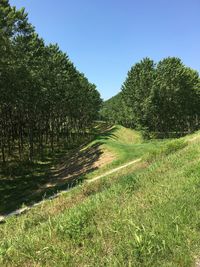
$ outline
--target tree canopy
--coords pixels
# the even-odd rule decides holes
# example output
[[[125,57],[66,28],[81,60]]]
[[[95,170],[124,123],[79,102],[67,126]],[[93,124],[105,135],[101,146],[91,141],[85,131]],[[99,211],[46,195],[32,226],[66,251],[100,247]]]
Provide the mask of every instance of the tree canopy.
[[[147,133],[152,133],[155,135],[166,137],[172,134],[176,135],[191,132],[198,129],[200,125],[200,80],[198,72],[184,65],[180,59],[175,57],[169,57],[162,60],[156,64],[150,58],[145,58],[131,68],[123,85],[120,93],[116,96],[105,102],[101,114],[103,114],[105,119],[112,121],[117,121],[135,128],[142,130]],[[125,109],[127,113],[123,113]]]
[[[28,156],[30,160],[34,160],[34,154],[42,153],[44,147],[50,145],[53,151],[55,144],[59,144],[61,138],[63,143],[70,143],[81,137],[91,125],[94,119],[98,116],[98,112],[101,105],[101,99],[95,85],[90,83],[84,75],[77,70],[66,54],[61,51],[57,45],[52,44],[46,45],[43,39],[38,36],[33,27],[28,21],[28,17],[24,9],[18,10],[14,7],[11,7],[7,0],[2,0],[0,6],[0,136],[1,158],[4,163],[9,155],[18,154],[20,159]]]

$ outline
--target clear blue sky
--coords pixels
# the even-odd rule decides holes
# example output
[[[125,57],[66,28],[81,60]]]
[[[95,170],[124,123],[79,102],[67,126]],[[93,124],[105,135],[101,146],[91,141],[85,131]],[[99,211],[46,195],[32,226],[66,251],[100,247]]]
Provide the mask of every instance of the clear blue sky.
[[[63,51],[67,53],[78,69],[86,75],[91,82],[95,83],[103,98],[107,99],[119,92],[122,84],[125,79],[127,72],[134,63],[147,56],[157,61],[164,57],[171,56],[176,56],[181,58],[185,64],[199,71],[200,71],[200,0],[11,0],[10,3],[18,7],[24,6],[29,14],[29,20],[35,27],[40,36],[48,43],[57,43]]]

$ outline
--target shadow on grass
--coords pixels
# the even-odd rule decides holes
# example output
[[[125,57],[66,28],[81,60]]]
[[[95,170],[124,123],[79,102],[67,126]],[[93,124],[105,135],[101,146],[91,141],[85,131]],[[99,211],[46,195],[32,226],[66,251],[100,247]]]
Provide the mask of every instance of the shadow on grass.
[[[103,142],[103,140],[113,139],[117,139],[117,135],[116,137],[115,133],[117,130],[117,126],[113,126],[112,128],[112,126],[108,127],[103,126],[101,127],[101,131],[100,135],[98,132],[95,136],[95,140],[101,142]]]
[[[82,182],[85,178],[86,174],[98,169],[98,161],[102,153],[100,146],[102,144],[101,140],[113,136],[116,129],[105,125],[100,129],[95,130],[98,132],[105,132],[101,135],[96,135],[95,140],[99,140],[93,145],[85,149],[84,150],[84,145],[75,150],[69,151],[64,150],[55,152],[53,155],[46,156],[45,160],[34,163],[26,162],[20,163],[16,161],[9,164],[9,166],[1,166],[0,173],[0,215],[4,215],[19,208],[24,204],[28,206],[43,199],[53,195],[59,191],[73,187]],[[53,167],[59,163],[54,170]]]

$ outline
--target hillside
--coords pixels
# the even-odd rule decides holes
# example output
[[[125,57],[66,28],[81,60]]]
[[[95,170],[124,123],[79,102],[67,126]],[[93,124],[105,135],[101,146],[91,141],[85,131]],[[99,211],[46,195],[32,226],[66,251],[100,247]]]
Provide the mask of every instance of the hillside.
[[[100,138],[101,146],[121,155],[121,161],[130,160],[130,155],[123,157],[122,149],[123,145],[133,151],[138,147],[144,154],[132,154],[133,158],[137,156],[143,156],[143,161],[102,179],[90,184],[84,184],[73,189],[68,194],[64,194],[55,200],[49,201],[19,217],[13,217],[0,226],[0,266],[156,266],[195,266],[200,254],[199,222],[200,218],[199,207],[199,172],[200,134],[198,133],[178,140],[158,141],[142,143],[138,137],[136,144],[132,144],[131,134],[128,138],[129,130],[117,126],[111,136],[107,133]],[[103,167],[109,169],[113,163]],[[124,137],[121,132],[127,132]],[[126,142],[120,144],[120,139]]]
[[[165,142],[144,142],[139,132],[118,125],[114,126],[101,122],[99,122],[94,125],[91,135],[92,141],[88,141],[77,148],[69,150],[65,148],[47,156],[43,160],[35,161],[33,164],[29,163],[20,164],[17,162],[5,169],[3,167],[0,171],[0,190],[1,194],[0,211],[0,215],[4,215],[17,209],[24,208],[24,205],[29,206],[51,196],[60,191],[66,190],[77,185],[85,180],[104,174],[109,171],[133,160],[140,158],[146,153],[151,150],[156,146],[162,146]]]

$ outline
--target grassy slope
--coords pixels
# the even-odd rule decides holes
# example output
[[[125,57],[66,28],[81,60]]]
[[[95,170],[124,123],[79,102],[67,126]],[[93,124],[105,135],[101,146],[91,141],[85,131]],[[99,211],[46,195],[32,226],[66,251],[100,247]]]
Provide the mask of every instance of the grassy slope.
[[[56,186],[42,190],[41,190],[50,179],[51,175],[49,170],[55,168],[56,171],[57,166],[60,161],[67,162],[75,153],[79,155],[71,164],[71,170],[82,169],[88,168],[88,171],[84,170],[81,176],[82,180],[91,178],[131,160],[142,156],[152,145],[142,144],[142,138],[138,132],[120,126],[108,127],[108,125],[104,123],[98,123],[92,134],[95,137],[94,141],[88,143],[87,145],[83,146],[81,150],[73,149],[69,151],[65,148],[53,153],[49,153],[44,157],[43,161],[37,161],[32,164],[27,162],[23,164],[19,165],[19,163],[14,161],[9,167],[4,169],[0,167],[0,193],[1,197],[0,208],[0,215],[14,210],[21,207],[23,204],[28,205],[40,200],[45,196],[51,195],[61,189],[65,189],[69,186],[71,186],[71,182],[67,180],[64,184],[57,183]],[[100,159],[102,154],[106,155],[108,153],[113,154],[114,158],[113,162],[99,167],[95,167],[92,165]],[[65,167],[63,173],[69,168]]]
[[[93,145],[98,144],[100,145],[100,149],[105,153],[108,151],[114,155],[114,160],[110,163],[85,176],[87,178],[91,178],[97,175],[104,173],[104,172],[119,166],[125,163],[138,158],[142,157],[148,153],[150,153],[156,149],[154,148],[161,148],[165,146],[166,141],[154,141],[144,142],[140,133],[134,130],[129,129],[119,125],[115,125],[103,134],[96,136],[95,140],[85,147],[86,148]]]
[[[73,154],[77,153],[77,149],[68,150],[66,147],[61,150],[58,150],[53,153],[50,152],[46,154],[42,160],[35,161],[34,163],[26,162],[20,164],[16,160],[10,163],[9,167],[3,168],[0,167],[0,193],[1,197],[0,208],[0,215],[3,213],[8,212],[21,207],[24,203],[28,205],[35,201],[41,200],[44,195],[50,195],[60,189],[58,186],[39,194],[35,193],[40,188],[47,183],[50,177],[50,169],[56,168],[60,161],[66,158],[70,158]],[[123,146],[118,150],[117,145],[123,141],[127,144],[127,142],[137,143],[140,138],[138,133],[119,126],[113,127],[109,129],[107,125],[103,123],[98,123],[92,135],[96,136],[94,141],[90,142],[82,148],[79,154],[83,158],[84,151],[90,150],[93,145],[97,147],[94,155],[98,161],[99,155],[105,152],[110,151],[115,154],[116,159],[113,164],[109,164],[102,168],[92,168],[93,163],[91,159],[91,170],[96,169],[96,172],[94,171],[88,175],[84,173],[82,178],[84,179],[92,177],[98,173],[102,173],[106,170],[108,170],[119,164],[118,159],[124,162],[129,159],[126,155],[127,154]],[[79,166],[77,167],[84,168],[84,166]],[[117,140],[113,139],[117,137]],[[66,187],[68,186],[66,182]]]
[[[151,147],[147,142],[148,154],[145,164],[139,163],[126,169],[119,173],[90,185],[79,186],[68,194],[47,203],[18,218],[12,218],[4,225],[0,226],[0,266],[152,266],[172,266],[194,266],[195,258],[200,256],[200,186],[200,161],[199,157],[200,149],[200,134],[181,140],[162,142],[162,146],[155,147],[155,141]],[[184,140],[188,142],[187,147]]]

